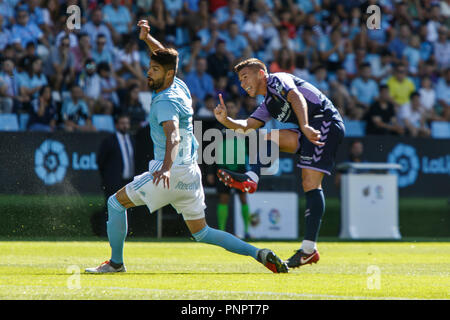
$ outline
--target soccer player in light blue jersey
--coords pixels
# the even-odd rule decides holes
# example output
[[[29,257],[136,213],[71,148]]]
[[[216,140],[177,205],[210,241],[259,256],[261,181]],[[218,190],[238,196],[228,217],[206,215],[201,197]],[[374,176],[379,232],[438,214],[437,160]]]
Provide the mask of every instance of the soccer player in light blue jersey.
[[[146,42],[151,52],[151,61],[147,75],[149,87],[153,92],[149,118],[151,137],[154,144],[154,160],[150,161],[148,171],[135,177],[133,181],[122,188],[108,199],[108,210],[107,233],[112,252],[110,259],[97,267],[87,268],[86,272],[97,273],[126,272],[123,257],[123,249],[127,231],[127,220],[126,209],[137,206],[146,205],[152,213],[165,205],[171,204],[183,217],[188,228],[196,241],[220,246],[231,252],[252,257],[276,274],[288,272],[288,266],[269,249],[259,249],[237,238],[229,233],[209,227],[206,223],[204,210],[206,206],[204,200],[204,193],[201,181],[201,174],[196,158],[198,144],[193,134],[193,112],[191,94],[183,81],[176,77],[178,55],[177,50],[166,48],[149,34],[150,27],[145,19],[137,23],[140,28],[140,39]]]

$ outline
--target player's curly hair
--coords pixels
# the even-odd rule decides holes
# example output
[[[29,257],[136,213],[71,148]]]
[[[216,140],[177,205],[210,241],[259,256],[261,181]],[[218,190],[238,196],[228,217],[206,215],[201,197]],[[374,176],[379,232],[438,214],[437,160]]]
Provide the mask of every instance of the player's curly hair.
[[[171,48],[164,48],[162,49],[157,49],[153,51],[150,57],[150,59],[154,61],[163,66],[163,67],[166,71],[166,72],[170,70],[174,70],[175,75],[177,71],[178,59],[178,53],[175,49]]]
[[[234,68],[234,72],[238,73],[243,69],[246,67],[247,67],[264,70],[266,72],[267,72],[267,68],[265,64],[260,60],[255,58],[249,58],[238,63]]]

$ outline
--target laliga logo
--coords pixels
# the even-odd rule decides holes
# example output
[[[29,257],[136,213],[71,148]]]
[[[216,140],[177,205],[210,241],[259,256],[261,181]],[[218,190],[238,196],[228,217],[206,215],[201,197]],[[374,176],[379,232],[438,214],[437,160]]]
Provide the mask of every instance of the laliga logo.
[[[390,172],[392,173],[398,174],[398,183],[399,187],[405,187],[414,184],[417,178],[420,167],[420,163],[414,147],[404,144],[400,143],[389,153],[387,161],[390,163],[396,163],[401,165],[402,169],[398,171],[394,170]]]
[[[35,171],[38,177],[47,185],[52,185],[56,183],[60,182],[64,179],[66,172],[67,168],[69,165],[69,160],[63,144],[57,141],[49,139],[44,141],[41,145],[35,152]]]
[[[274,208],[270,210],[269,215],[269,221],[272,223],[270,224],[276,225],[280,220],[281,216],[280,211]]]

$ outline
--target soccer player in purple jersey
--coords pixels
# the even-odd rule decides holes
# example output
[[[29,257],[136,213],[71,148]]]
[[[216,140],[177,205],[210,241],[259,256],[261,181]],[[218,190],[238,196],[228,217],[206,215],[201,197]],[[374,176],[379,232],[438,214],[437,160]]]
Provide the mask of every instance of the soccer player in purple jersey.
[[[316,244],[322,218],[325,208],[325,201],[322,189],[322,180],[325,174],[330,175],[334,167],[337,149],[345,134],[345,129],[342,117],[329,99],[311,84],[299,78],[287,73],[268,73],[265,64],[258,59],[252,58],[243,61],[236,65],[234,70],[238,75],[242,88],[252,97],[263,95],[265,99],[247,120],[235,120],[227,116],[227,109],[220,94],[220,102],[214,110],[216,119],[227,128],[247,133],[263,126],[269,119],[275,119],[283,123],[290,123],[298,125],[298,129],[283,129],[279,130],[278,146],[280,151],[299,154],[299,161],[298,165],[302,170],[302,186],[305,193],[306,202],[305,221],[305,234],[301,247],[287,262],[289,267],[293,268],[312,263],[316,263],[320,258]],[[237,173],[224,169],[218,171],[218,178],[228,186],[252,193],[256,191],[261,167],[259,163],[249,171],[244,174]],[[270,148],[271,135],[269,132],[265,137]]]

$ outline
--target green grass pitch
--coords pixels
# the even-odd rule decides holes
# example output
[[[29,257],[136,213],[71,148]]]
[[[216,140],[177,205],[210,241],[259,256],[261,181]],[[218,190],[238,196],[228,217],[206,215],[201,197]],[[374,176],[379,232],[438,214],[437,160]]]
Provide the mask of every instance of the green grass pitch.
[[[125,260],[128,273],[102,275],[84,274],[84,268],[98,265],[109,257],[110,249],[107,241],[6,241],[0,242],[0,300],[11,299],[180,299],[192,300],[203,299],[243,299],[285,300],[298,299],[450,299],[450,242],[323,242],[319,244],[321,259],[318,264],[291,270],[289,274],[273,274],[251,258],[230,253],[221,248],[193,242],[145,242],[132,240],[125,243]],[[289,257],[299,244],[292,242],[255,242],[255,246],[271,248],[284,259]]]

